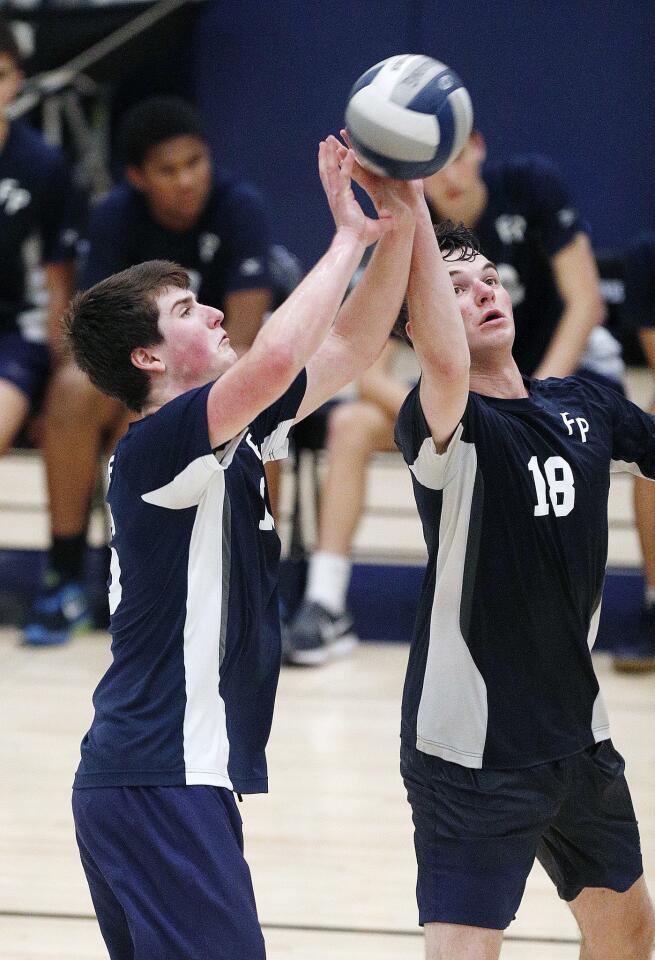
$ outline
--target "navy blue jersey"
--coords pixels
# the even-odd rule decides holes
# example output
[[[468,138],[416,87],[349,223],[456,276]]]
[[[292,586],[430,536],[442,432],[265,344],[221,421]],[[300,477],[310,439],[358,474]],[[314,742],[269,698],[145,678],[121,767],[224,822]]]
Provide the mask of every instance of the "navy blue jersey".
[[[467,767],[505,768],[527,766],[564,757],[609,737],[608,719],[590,657],[599,622],[608,537],[607,504],[611,469],[655,478],[655,421],[612,389],[578,377],[527,382],[529,398],[508,400],[470,393],[464,416],[445,452],[438,455],[420,404],[418,385],[409,395],[399,414],[395,438],[410,469],[429,557],[416,622],[403,699],[402,738],[418,750]]]
[[[177,262],[189,273],[193,291],[201,302],[220,308],[224,306],[226,294],[234,291],[270,287],[268,260],[269,230],[265,209],[259,192],[252,186],[230,179],[216,179],[206,206],[195,225],[187,231],[170,230],[156,221],[151,214],[145,197],[127,184],[118,186],[93,210],[90,220],[88,252],[81,279],[81,288],[85,289],[112,274],[146,260],[161,259]]]
[[[626,326],[634,328],[655,327],[655,232],[643,235],[627,248],[624,263],[624,274],[625,296],[623,307]]]
[[[110,603],[113,662],[94,693],[95,717],[82,743],[82,759],[75,778],[75,787],[207,784],[249,793],[267,790],[266,750],[280,665],[280,640],[277,583],[280,545],[269,508],[262,463],[287,455],[287,435],[305,391],[306,378],[303,371],[282,398],[258,416],[248,428],[218,451],[212,452],[208,436],[207,399],[211,384],[181,395],[150,416],[131,425],[111,461],[108,500],[112,521]]]
[[[25,123],[15,121],[10,124],[8,137],[0,152],[0,331],[6,332],[18,328],[29,339],[44,340],[47,298],[40,269],[43,265],[73,261],[76,253],[81,207],[79,196],[75,194],[63,155],[60,150],[47,144],[39,134]]]
[[[483,254],[497,265],[501,281],[511,295],[516,329],[513,354],[520,371],[529,375],[536,369],[545,353],[561,316],[563,305],[557,289],[550,261],[551,257],[568,244],[578,232],[587,231],[574,206],[568,189],[556,167],[544,157],[531,156],[515,158],[508,162],[487,165],[483,170],[483,178],[488,190],[487,205],[480,219],[474,226]],[[439,220],[438,211],[433,211],[433,219]]]

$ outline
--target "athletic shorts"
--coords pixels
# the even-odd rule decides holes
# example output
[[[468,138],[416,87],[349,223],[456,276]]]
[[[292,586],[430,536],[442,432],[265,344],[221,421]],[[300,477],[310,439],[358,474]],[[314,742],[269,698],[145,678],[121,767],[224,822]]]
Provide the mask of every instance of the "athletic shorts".
[[[624,771],[624,760],[607,739],[571,757],[527,768],[504,770],[471,769],[427,755],[403,745],[401,767],[413,815],[418,872],[417,889],[419,923],[446,922],[504,930],[515,916],[535,857],[541,862],[563,900],[571,901],[586,887],[603,887],[624,893],[643,872],[638,829]]]
[[[50,352],[46,344],[30,342],[18,332],[12,331],[7,333],[0,333],[0,380],[5,380],[13,384],[26,395],[33,411],[38,410],[42,402],[51,368]]]
[[[111,960],[265,960],[264,942],[257,915],[250,873],[244,857],[241,819],[232,793],[224,788],[199,785],[174,787],[118,787],[74,789],[72,802],[77,842],[100,928]]]

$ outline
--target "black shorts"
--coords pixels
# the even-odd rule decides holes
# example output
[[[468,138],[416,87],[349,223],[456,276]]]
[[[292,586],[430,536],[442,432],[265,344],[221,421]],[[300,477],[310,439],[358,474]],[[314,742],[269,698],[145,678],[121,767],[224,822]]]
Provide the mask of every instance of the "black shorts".
[[[257,915],[249,868],[244,858],[241,819],[232,793],[224,788],[202,785],[171,787],[102,787],[73,789],[73,813],[80,856],[102,934],[111,960],[164,960],[178,957],[187,960],[265,960],[265,946]]]
[[[10,331],[5,333],[0,333],[0,380],[5,380],[11,383],[24,393],[29,401],[32,412],[38,412],[42,402],[51,368],[50,352],[46,344],[27,341],[19,332]]]
[[[624,893],[643,872],[637,823],[624,773],[624,760],[607,739],[573,756],[527,768],[505,770],[471,769],[427,755],[403,744],[401,768],[413,815],[418,872],[417,891],[420,925],[431,922],[448,922],[504,930],[514,917],[536,856],[565,900],[571,901],[586,887],[603,887]]]

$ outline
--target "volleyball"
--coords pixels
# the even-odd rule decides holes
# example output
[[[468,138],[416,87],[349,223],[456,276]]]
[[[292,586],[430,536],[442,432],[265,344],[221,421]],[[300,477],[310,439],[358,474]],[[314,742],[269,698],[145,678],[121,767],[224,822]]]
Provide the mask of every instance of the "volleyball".
[[[470,97],[460,78],[448,66],[427,56],[406,54],[389,57],[367,70],[355,83],[348,98],[345,120],[353,149],[363,166],[378,174],[398,179],[412,179],[426,177],[440,170],[459,154],[471,133],[473,113]]]

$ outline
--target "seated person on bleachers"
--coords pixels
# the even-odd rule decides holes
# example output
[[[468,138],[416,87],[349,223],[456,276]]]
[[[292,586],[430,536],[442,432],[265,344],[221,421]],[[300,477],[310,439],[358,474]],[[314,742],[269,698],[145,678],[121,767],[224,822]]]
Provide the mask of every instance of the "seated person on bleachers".
[[[621,386],[623,367],[619,344],[601,325],[605,312],[599,289],[598,276],[586,228],[575,209],[568,188],[551,162],[541,157],[518,158],[483,167],[487,152],[482,134],[474,132],[458,159],[423,182],[434,223],[449,218],[475,230],[483,250],[497,266],[502,282],[512,297],[516,330],[513,354],[522,373],[539,378],[564,377],[574,371]],[[385,450],[392,444],[394,411],[373,399],[378,408],[378,417],[353,414],[350,427],[348,408],[335,407],[328,418],[328,478],[332,471],[331,461],[353,447],[354,467],[348,484],[329,483],[323,493],[320,507],[318,544],[310,560],[305,598],[286,630],[285,655],[289,663],[316,664],[353,646],[353,625],[345,605],[350,576],[352,539],[363,505],[364,471],[361,465],[376,450]],[[394,399],[397,414],[401,401],[399,389]],[[333,419],[338,417],[338,433],[333,428]],[[382,436],[381,420],[387,420]]]
[[[143,260],[164,259],[180,263],[188,273],[200,301],[222,309],[232,345],[241,354],[251,345],[271,300],[268,263],[269,233],[266,212],[259,190],[222,172],[216,175],[200,117],[191,105],[175,97],[147,99],[131,109],[122,122],[119,138],[126,178],[91,212],[88,253],[81,277],[82,290],[109,276]],[[54,375],[45,406],[44,451],[48,475],[52,541],[46,578],[25,631],[25,642],[36,645],[64,643],[71,634],[88,629],[92,622],[83,581],[83,574],[89,507],[101,451],[111,448],[127,425],[127,412],[120,402],[102,395],[71,361]]]
[[[615,669],[626,672],[639,672],[655,670],[655,489],[651,489],[654,485],[642,479],[636,478],[634,488],[635,519],[642,551],[645,592],[642,622],[644,629],[643,640],[633,645],[620,648],[615,652],[613,662]],[[624,312],[626,326],[637,331],[642,350],[651,371],[655,377],[655,233],[647,233],[629,247],[624,262],[624,277],[625,289]],[[655,414],[655,397],[650,408],[651,414]]]
[[[74,198],[68,169],[61,150],[47,144],[39,133],[23,121],[9,121],[5,115],[23,80],[20,52],[10,26],[0,20],[0,454],[5,453],[12,445],[31,412],[38,410],[50,370],[51,356],[46,337],[55,356],[59,350],[58,322],[73,291],[74,260],[78,236],[75,214],[80,212],[79,204]]]

